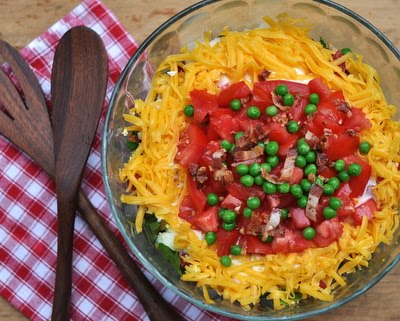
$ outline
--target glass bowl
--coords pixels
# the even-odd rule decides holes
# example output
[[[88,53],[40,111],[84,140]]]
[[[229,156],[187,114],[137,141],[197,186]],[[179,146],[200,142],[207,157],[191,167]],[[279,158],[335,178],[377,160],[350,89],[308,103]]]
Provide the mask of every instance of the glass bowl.
[[[119,170],[131,155],[126,145],[126,138],[122,132],[125,125],[122,114],[128,112],[131,99],[145,98],[149,89],[154,71],[167,56],[178,52],[184,45],[202,38],[204,30],[211,31],[215,36],[226,26],[233,30],[241,30],[258,27],[264,16],[276,17],[280,13],[286,12],[292,17],[306,18],[314,26],[311,35],[314,39],[333,39],[338,48],[350,47],[355,52],[364,54],[365,61],[377,69],[384,77],[381,85],[387,98],[390,103],[400,106],[400,53],[382,33],[360,16],[340,5],[329,1],[293,0],[228,0],[224,1],[203,1],[184,10],[163,24],[146,39],[126,66],[113,93],[105,123],[102,144],[102,165],[105,187],[115,221],[129,246],[143,265],[166,286],[193,304],[213,312],[243,320],[296,320],[328,311],[350,301],[370,288],[395,266],[400,259],[399,230],[390,246],[381,246],[374,254],[369,267],[349,276],[347,285],[335,291],[334,302],[306,301],[299,305],[278,311],[256,307],[250,311],[245,311],[237,305],[224,301],[212,305],[205,303],[201,290],[190,283],[181,281],[178,274],[168,263],[145,234],[133,232],[129,221],[134,221],[137,208],[121,203],[120,196],[125,188],[118,178]]]

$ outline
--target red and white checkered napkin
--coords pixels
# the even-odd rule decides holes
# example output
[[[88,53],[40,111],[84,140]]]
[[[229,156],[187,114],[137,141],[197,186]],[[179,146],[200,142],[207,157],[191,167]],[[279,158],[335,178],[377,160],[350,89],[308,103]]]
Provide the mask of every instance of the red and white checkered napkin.
[[[0,294],[29,318],[33,320],[49,320],[51,315],[56,258],[57,241],[56,232],[56,207],[55,186],[43,170],[2,136],[0,136]],[[140,303],[87,225],[78,217],[76,222],[73,269],[72,320],[144,320],[148,319]],[[70,28],[77,25],[85,25],[95,30],[103,39],[109,58],[109,78],[107,94],[107,102],[120,73],[130,57],[137,50],[137,45],[113,15],[99,0],[87,0],[82,3],[69,14],[28,45],[21,52],[33,69],[48,99],[50,94],[51,65],[56,44],[62,35]],[[118,232],[107,204],[101,175],[100,152],[100,138],[104,120],[104,112],[84,174],[83,186],[91,201],[116,233]],[[145,271],[149,278],[166,299],[180,311],[187,320],[229,320],[227,318],[211,314],[196,307],[176,295]]]

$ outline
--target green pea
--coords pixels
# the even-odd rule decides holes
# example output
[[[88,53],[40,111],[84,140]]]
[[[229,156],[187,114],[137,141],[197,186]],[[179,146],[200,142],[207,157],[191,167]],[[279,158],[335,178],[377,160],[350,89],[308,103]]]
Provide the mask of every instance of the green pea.
[[[340,180],[336,177],[333,177],[329,178],[329,179],[327,183],[328,184],[332,186],[334,190],[337,190],[340,186]]]
[[[281,209],[280,214],[281,214],[281,218],[284,220],[288,218],[289,216],[289,211],[286,209]]]
[[[302,168],[306,166],[307,162],[304,156],[300,155],[299,154],[296,158],[295,163],[296,166]]]
[[[139,147],[139,143],[137,142],[127,141],[127,147],[128,147],[130,151],[134,151]]]
[[[316,153],[314,151],[310,151],[308,152],[304,155],[304,156],[306,160],[307,163],[312,163],[316,161]]]
[[[348,53],[351,53],[353,51],[349,48],[342,48],[341,51],[342,54],[344,55]]]
[[[340,172],[344,170],[345,168],[345,164],[344,160],[343,160],[340,159],[336,161],[334,165],[334,169],[338,172]]]
[[[241,255],[241,251],[242,251],[241,247],[238,245],[232,245],[230,249],[230,253],[233,255]]]
[[[231,142],[231,146],[229,150],[227,151],[232,154],[234,151],[236,147],[236,144],[232,143]]]
[[[323,215],[325,219],[331,219],[337,216],[337,214],[336,210],[335,210],[330,207],[325,207],[323,210]]]
[[[268,173],[270,173],[272,169],[271,165],[268,163],[263,163],[259,166],[261,166],[261,169],[263,169]]]
[[[315,184],[319,184],[317,185],[323,186],[324,185],[324,181],[319,177],[318,176],[315,180]]]
[[[317,110],[317,106],[314,104],[307,104],[305,108],[304,107],[304,112],[306,115],[310,115],[316,112]]]
[[[304,141],[300,140],[297,144],[297,150],[298,154],[303,155],[303,156],[307,154],[310,150],[310,147],[308,143]]]
[[[229,256],[225,255],[223,256],[221,256],[220,260],[221,264],[225,266],[226,267],[227,267],[231,266],[232,262],[231,258]]]
[[[303,195],[303,196],[300,197],[297,201],[298,206],[301,208],[306,208],[307,206],[308,201],[308,197],[307,197]]]
[[[311,93],[308,98],[309,102],[312,104],[316,105],[320,102],[320,98],[319,94],[315,93]]]
[[[284,183],[277,185],[277,190],[281,193],[283,194],[291,192],[290,191],[290,184],[288,182],[284,182]]]
[[[261,165],[257,163],[252,163],[249,167],[249,174],[253,176],[253,177],[259,175],[261,171]]]
[[[244,134],[243,132],[237,132],[234,137],[235,141],[239,140]]]
[[[211,206],[213,206],[217,205],[219,200],[218,196],[214,193],[209,193],[207,196],[207,204]]]
[[[231,145],[231,143],[227,140],[222,140],[220,145],[222,149],[223,149],[227,151],[230,149]]]
[[[304,192],[306,192],[306,193],[310,191],[312,184],[308,179],[303,179],[300,181],[300,185]]]
[[[310,174],[314,174],[314,176],[317,172],[317,166],[314,164],[309,164],[305,167],[304,172],[304,174],[307,178]]]
[[[366,155],[364,154],[368,154],[371,148],[371,145],[366,141],[364,141],[359,144],[359,149],[360,153]]]
[[[185,106],[183,111],[186,116],[188,117],[192,117],[194,114],[194,109],[193,105],[187,105]]]
[[[246,202],[248,207],[253,210],[259,208],[261,204],[261,203],[260,199],[256,196],[251,196],[253,197],[249,197]]]
[[[323,187],[323,194],[326,195],[333,195],[335,190],[334,189],[330,184],[324,184]]]
[[[240,100],[238,99],[233,99],[229,104],[231,109],[235,111],[239,111],[241,109],[242,105]]]
[[[259,108],[255,106],[252,106],[247,109],[247,116],[252,119],[258,119],[260,117],[261,113]]]
[[[340,198],[335,197],[331,197],[329,200],[329,205],[332,209],[337,210],[343,205],[343,203]]]
[[[233,210],[226,210],[222,216],[222,218],[223,222],[228,223],[232,223],[236,221],[237,215]]]
[[[236,172],[240,175],[242,176],[248,174],[249,170],[249,168],[247,164],[239,164],[236,168]]]
[[[221,225],[224,230],[229,231],[233,231],[231,230],[235,229],[236,225],[236,222],[229,223],[225,222],[224,223],[223,221]]]
[[[298,132],[300,127],[298,123],[296,121],[290,120],[287,125],[286,128],[289,133],[296,133]]]
[[[338,177],[341,182],[345,182],[349,181],[350,177],[348,173],[347,172],[343,170],[344,171],[342,171],[338,173]]]
[[[349,165],[347,169],[347,174],[348,172],[349,176],[358,176],[360,175],[362,171],[362,166],[357,163],[353,163]]]
[[[290,191],[293,196],[298,199],[302,196],[303,196],[303,191],[300,185],[298,184],[294,184],[293,186],[292,184]]]
[[[260,235],[259,234],[259,239],[264,243],[271,243],[273,240],[273,236],[269,235],[267,237],[265,240],[262,240],[262,237],[264,236]]]
[[[266,160],[267,162],[271,167],[272,168],[276,167],[279,163],[279,157],[275,155],[276,156],[268,156]]]
[[[273,105],[274,106],[268,106],[265,111],[267,116],[273,117],[277,115],[278,113],[278,109],[277,107]]]
[[[264,184],[264,178],[260,175],[258,175],[254,177],[254,183],[255,185],[262,186],[263,182]]]
[[[275,89],[275,93],[280,96],[282,96],[286,95],[289,91],[288,86],[284,84],[279,84],[281,85],[277,85]]]
[[[277,189],[277,186],[274,184],[268,181],[265,181],[262,186],[262,188],[264,192],[264,193],[268,194],[272,194],[276,193]]]
[[[222,219],[225,212],[226,211],[228,210],[224,208],[220,208],[218,214],[219,218],[221,218]]]
[[[216,240],[216,233],[214,232],[206,232],[204,236],[204,238],[207,244],[210,245],[214,244]]]
[[[272,156],[276,155],[279,149],[279,146],[277,142],[275,141],[269,141],[265,146],[265,153],[266,151],[267,155]]]
[[[294,95],[289,93],[285,94],[282,98],[283,104],[286,106],[293,106],[293,105],[295,101]]]
[[[243,213],[242,213],[244,217],[249,218],[251,217],[253,212],[252,209],[248,208],[250,207],[246,207],[243,209]]]
[[[302,234],[305,239],[310,240],[311,240],[316,236],[316,232],[314,228],[309,226],[310,227],[307,227],[302,230]]]
[[[248,175],[245,175],[241,176],[240,180],[241,184],[247,187],[249,187],[253,186],[254,182],[254,178],[253,176],[246,174]]]

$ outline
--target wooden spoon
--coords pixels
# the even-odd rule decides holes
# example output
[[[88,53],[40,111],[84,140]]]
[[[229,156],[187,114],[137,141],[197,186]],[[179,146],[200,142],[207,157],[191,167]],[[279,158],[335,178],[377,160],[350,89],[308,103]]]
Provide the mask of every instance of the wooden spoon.
[[[58,243],[56,276],[52,315],[52,321],[68,321],[70,314],[70,306],[72,282],[72,269],[73,235],[75,216],[78,206],[78,197],[84,168],[87,160],[103,106],[108,76],[107,55],[103,44],[99,36],[93,31],[86,27],[80,26],[71,29],[63,35],[56,49],[53,65],[51,82],[52,112],[52,120],[54,140],[55,168],[55,178],[57,197],[58,225]]]
[[[7,112],[0,109],[0,133],[6,137],[42,167],[50,176],[54,179],[54,160],[53,137],[50,121],[44,97],[37,79],[26,62],[14,48],[4,41],[0,40],[0,62],[6,61],[11,67],[24,94],[23,99],[6,74],[0,68],[0,104],[4,106]],[[82,189],[79,194],[79,212],[94,233],[131,287],[136,293],[151,321],[178,321],[183,319],[163,297],[156,290],[144,275],[134,260],[128,253],[116,236],[90,202]]]

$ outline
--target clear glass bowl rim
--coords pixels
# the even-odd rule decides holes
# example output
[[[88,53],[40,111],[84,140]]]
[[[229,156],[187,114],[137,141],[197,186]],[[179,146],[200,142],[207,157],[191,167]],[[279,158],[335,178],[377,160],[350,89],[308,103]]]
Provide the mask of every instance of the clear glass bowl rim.
[[[112,194],[107,175],[107,160],[106,156],[107,146],[107,142],[106,137],[112,110],[108,108],[105,119],[102,136],[101,149],[101,156],[103,179],[106,193],[111,209],[113,217],[119,230],[128,244],[140,261],[152,275],[162,282],[162,284],[191,303],[208,311],[233,318],[249,321],[264,321],[297,320],[302,319],[324,313],[341,306],[362,294],[379,282],[383,277],[393,269],[400,260],[400,255],[397,255],[377,277],[367,284],[361,289],[333,303],[328,307],[304,313],[300,313],[296,315],[277,317],[244,315],[242,316],[237,315],[197,300],[187,294],[182,292],[153,267],[146,257],[144,257],[131,239],[126,233],[124,228],[123,223],[117,215],[115,206],[112,201]],[[208,5],[220,2],[224,0],[205,0],[192,5],[181,11],[166,21],[148,36],[139,47],[135,53],[129,60],[127,64],[123,70],[110,98],[109,107],[114,105],[121,87],[129,73],[129,71],[151,43],[165,30],[172,24],[193,12]],[[345,14],[359,22],[375,34],[382,42],[393,54],[400,62],[400,50],[377,28],[364,18],[353,11],[335,2],[327,0],[310,0],[313,2],[319,3],[333,8]]]

